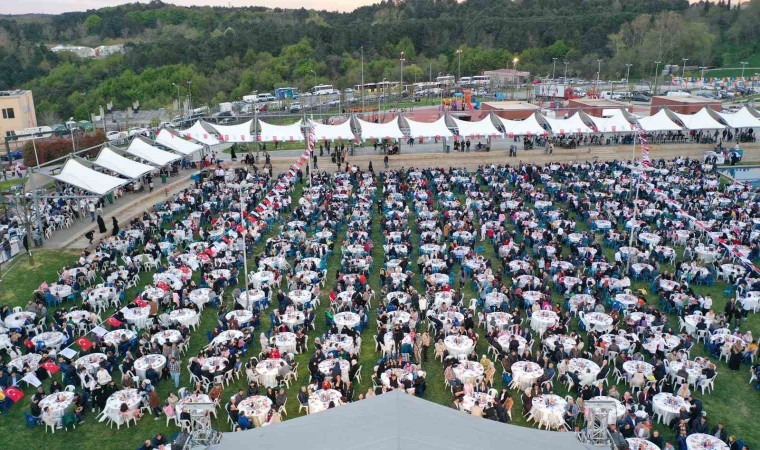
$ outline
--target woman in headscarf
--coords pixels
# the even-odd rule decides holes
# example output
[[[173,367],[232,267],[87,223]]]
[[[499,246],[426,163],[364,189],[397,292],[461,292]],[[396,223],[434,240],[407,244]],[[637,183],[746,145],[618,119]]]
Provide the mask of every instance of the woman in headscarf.
[[[103,219],[102,216],[98,215],[97,217],[97,221],[100,234],[101,233],[105,233],[107,230]]]
[[[114,215],[114,217],[112,217],[112,236],[117,236],[119,232],[119,225],[117,220]]]

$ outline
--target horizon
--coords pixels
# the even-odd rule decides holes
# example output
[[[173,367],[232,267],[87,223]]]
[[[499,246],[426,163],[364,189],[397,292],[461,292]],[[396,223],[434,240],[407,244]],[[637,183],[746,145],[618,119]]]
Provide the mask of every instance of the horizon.
[[[244,0],[169,0],[164,3],[182,7],[203,6],[234,7],[260,7],[288,9],[298,9],[302,8],[309,9],[327,11],[349,12],[361,7],[378,3],[381,0]],[[131,3],[148,3],[150,0],[38,0],[34,2],[19,2],[9,5],[8,10],[0,7],[0,15],[16,15],[39,14],[55,15],[70,12],[82,12]],[[700,0],[689,0],[689,3],[698,3]],[[747,0],[737,0],[737,3],[743,3]]]

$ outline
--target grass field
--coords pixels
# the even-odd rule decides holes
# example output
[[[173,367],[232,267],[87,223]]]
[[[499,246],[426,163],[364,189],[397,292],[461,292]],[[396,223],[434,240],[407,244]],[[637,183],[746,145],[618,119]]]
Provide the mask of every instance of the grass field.
[[[99,450],[137,448],[143,440],[161,432],[170,435],[179,430],[165,425],[165,419],[155,420],[148,416],[142,418],[135,428],[116,430],[95,422],[93,413],[87,413],[86,423],[68,432],[60,430],[53,435],[43,435],[43,428],[28,429],[22,412],[28,412],[31,390],[26,390],[27,396],[12,407],[9,413],[0,417],[0,429],[5,437],[4,449],[59,449],[70,448]],[[751,444],[760,443],[760,433],[755,425],[754,406],[759,394],[748,384],[748,373],[745,365],[740,372],[730,371],[724,362],[719,362],[715,393],[706,395],[696,394],[703,402],[711,426],[719,421],[725,423],[729,432]],[[37,265],[32,267],[25,262],[3,277],[0,287],[0,302],[14,306],[23,306],[28,300],[33,290],[44,280],[50,281],[56,278],[56,271],[64,265],[73,263],[77,255],[71,252],[53,251],[40,251],[35,254]],[[375,351],[372,337],[377,331],[372,310],[369,325],[362,334],[361,359],[363,382],[355,386],[355,393],[366,392],[371,386],[371,370],[381,355]],[[433,360],[432,349],[428,360],[422,364],[428,375],[426,399],[446,406],[453,398],[444,385],[442,364]],[[316,312],[316,330],[309,332],[310,342],[325,332],[324,312],[329,302],[325,295],[335,284],[336,273],[340,266],[340,256],[337,252],[329,257],[322,305]],[[376,292],[380,290],[379,269],[383,263],[382,235],[379,215],[374,213],[372,231],[374,269],[370,272],[369,283]],[[216,309],[206,308],[203,313],[199,329],[193,336],[186,358],[196,354],[207,343],[206,332],[216,325]],[[299,416],[296,394],[300,387],[308,383],[308,373],[305,369],[309,357],[308,353],[297,356],[301,368],[298,381],[288,389],[287,420]],[[696,291],[713,297],[715,311],[721,311],[726,300],[725,283],[716,283],[713,287],[695,286]],[[529,426],[522,417],[519,393],[513,391],[516,402],[513,415],[516,424]],[[492,246],[486,243],[484,255],[493,261],[494,272],[503,268]],[[741,329],[751,329],[756,337],[760,332],[760,321],[756,315],[751,315]],[[215,429],[229,431],[225,410],[220,410],[218,419],[214,421]],[[133,298],[139,288],[152,280],[152,272],[143,272],[140,287],[127,291],[126,298]],[[244,373],[242,379],[225,389],[225,399],[246,385]],[[174,390],[170,381],[162,381],[158,386],[159,397],[165,399],[168,393]],[[417,234],[413,232],[411,261],[416,261],[419,242]],[[464,294],[465,299],[478,297],[471,284],[467,283]],[[337,230],[336,249],[340,246],[346,229]],[[422,290],[422,280],[417,273],[412,282],[418,290]],[[481,339],[476,351],[481,355],[486,352],[486,343]],[[262,329],[269,329],[268,314],[262,313]],[[182,384],[189,385],[189,379],[183,363]],[[292,201],[297,202],[303,186],[297,186]],[[554,386],[558,394],[565,395],[564,387],[558,382]],[[248,354],[257,354],[260,349],[257,340]],[[501,370],[496,373],[496,388],[501,388]],[[692,352],[692,357],[702,354],[701,343]],[[649,283],[635,283],[633,287],[649,289]],[[411,230],[415,219],[412,207],[409,222]],[[672,432],[660,428],[666,438],[672,438]],[[612,260],[612,249],[605,248],[605,255]],[[656,305],[656,297],[650,292],[649,302]],[[287,222],[289,215],[285,212],[279,223]],[[276,235],[279,230],[277,224],[268,236]],[[562,302],[562,296],[555,293],[555,301]],[[583,230],[588,228],[579,221],[578,229]],[[254,271],[252,255],[248,267]],[[255,249],[254,254],[262,250],[262,244]],[[671,316],[672,323],[677,323],[676,318]],[[626,386],[618,386],[623,393]]]

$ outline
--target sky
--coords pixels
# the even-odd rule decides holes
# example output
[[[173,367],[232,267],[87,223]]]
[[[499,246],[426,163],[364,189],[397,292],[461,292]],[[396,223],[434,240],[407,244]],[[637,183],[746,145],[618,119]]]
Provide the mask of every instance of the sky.
[[[183,6],[205,5],[218,6],[258,6],[288,8],[300,8],[339,11],[350,11],[358,7],[380,2],[378,0],[169,0],[165,2]],[[135,0],[32,0],[22,1],[0,0],[0,14],[44,13],[49,14],[55,14],[73,11],[80,11],[135,2]],[[147,2],[147,0],[140,0],[140,2]]]

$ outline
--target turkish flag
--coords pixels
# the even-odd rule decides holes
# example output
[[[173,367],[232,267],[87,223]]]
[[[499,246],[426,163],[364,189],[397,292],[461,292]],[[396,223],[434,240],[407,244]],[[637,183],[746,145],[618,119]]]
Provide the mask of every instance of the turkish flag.
[[[59,366],[57,366],[54,362],[50,361],[46,361],[45,363],[41,364],[41,367],[48,371],[51,375],[54,374],[60,370]]]
[[[92,341],[85,337],[81,337],[76,340],[77,345],[84,351],[88,351],[93,345]]]
[[[122,325],[122,322],[117,319],[113,317],[111,317],[105,321],[113,327],[118,327]]]
[[[7,397],[11,399],[14,403],[19,401],[20,400],[24,397],[24,393],[19,389],[15,387],[8,387],[4,392]]]
[[[137,299],[135,302],[138,306],[142,308],[143,307],[147,306],[147,302],[141,299]]]

